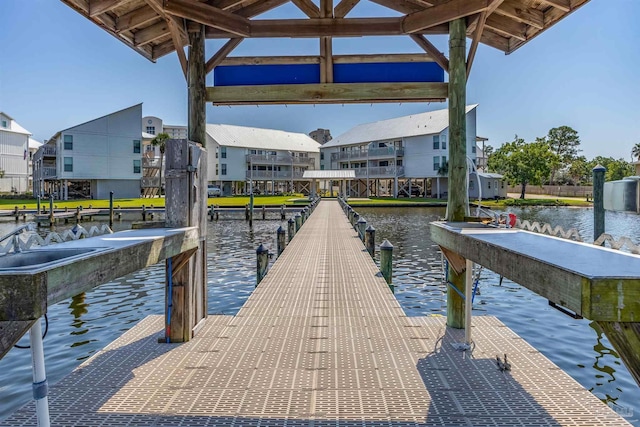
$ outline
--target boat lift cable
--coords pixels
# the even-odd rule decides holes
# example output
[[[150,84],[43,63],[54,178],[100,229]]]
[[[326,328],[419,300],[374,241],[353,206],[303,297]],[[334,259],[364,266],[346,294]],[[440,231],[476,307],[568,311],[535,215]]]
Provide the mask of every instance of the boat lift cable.
[[[42,337],[43,341],[46,336],[48,331],[49,324],[47,315],[45,312],[44,316],[45,322],[45,330]],[[16,344],[14,346],[15,348],[24,349],[28,349],[32,347],[29,345],[24,346]]]
[[[460,291],[452,282],[448,280],[448,268],[449,266],[448,261],[445,260],[445,282],[455,291],[456,291],[461,298],[466,301],[466,295]],[[480,276],[483,267],[480,267],[477,272],[474,281],[474,285],[472,293],[471,303],[473,304],[478,287]]]

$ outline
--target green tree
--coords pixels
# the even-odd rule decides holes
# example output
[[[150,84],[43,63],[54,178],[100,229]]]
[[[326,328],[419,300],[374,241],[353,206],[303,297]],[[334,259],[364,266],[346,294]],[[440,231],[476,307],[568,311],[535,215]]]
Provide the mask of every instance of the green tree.
[[[448,176],[448,161],[444,161],[439,167],[437,171],[437,175],[445,177]]]
[[[640,162],[640,143],[636,143],[632,149],[631,153],[633,158],[634,157],[637,158]]]
[[[166,147],[166,141],[171,137],[166,133],[161,133],[156,135],[154,139],[150,143],[155,147],[159,147],[160,155],[160,166],[159,187],[159,195],[162,196],[162,177],[163,163],[164,155]]]
[[[556,176],[559,171],[569,167],[572,161],[576,158],[579,151],[580,140],[577,131],[568,126],[561,126],[559,127],[550,129],[547,136],[543,138],[549,145],[551,150],[557,157],[556,162],[551,165],[551,170],[550,183],[556,184]]]
[[[505,179],[512,185],[521,185],[521,199],[525,199],[526,187],[528,184],[537,185],[541,185],[544,179],[548,177],[551,170],[550,165],[556,160],[556,156],[551,150],[549,145],[544,141],[538,140],[532,143],[527,143],[516,135],[514,141],[505,143],[492,154],[488,160],[488,164],[489,170],[503,174]]]
[[[610,157],[596,156],[589,164],[589,169],[592,170],[596,165],[600,164],[606,168],[605,179],[607,181],[621,180],[625,177],[633,175],[635,171],[632,164],[623,159],[615,159]]]
[[[587,160],[585,156],[578,156],[573,160],[569,166],[567,173],[572,185],[587,185],[591,183],[592,177],[592,168],[590,168],[590,164]]]

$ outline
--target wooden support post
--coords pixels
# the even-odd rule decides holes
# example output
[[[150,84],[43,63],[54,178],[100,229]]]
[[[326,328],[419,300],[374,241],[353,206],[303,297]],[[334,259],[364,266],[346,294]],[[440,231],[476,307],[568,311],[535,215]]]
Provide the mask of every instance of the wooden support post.
[[[53,197],[51,194],[49,202],[49,216],[50,226],[53,226],[54,224],[54,212]]]
[[[381,272],[387,283],[392,292],[394,291],[394,286],[392,283],[392,260],[393,246],[386,238],[380,246],[380,268]]]
[[[35,213],[40,214],[41,212],[41,198],[39,195],[37,198],[37,212]]]
[[[146,221],[146,208],[144,204],[142,206],[142,221]]]
[[[264,204],[262,207],[262,219],[265,220],[266,218],[266,207]]]
[[[352,227],[355,229],[353,230],[357,230],[357,224],[359,220],[360,216],[357,212],[354,212],[353,216],[352,217]]]
[[[367,225],[367,221],[363,218],[365,217],[360,217],[357,223],[357,230],[360,238],[364,243],[365,239],[365,230]]]
[[[293,218],[290,218],[288,221],[288,240],[290,243],[295,235],[295,222]]]
[[[250,195],[249,210],[249,225],[251,228],[253,224],[254,204],[254,197],[253,192],[252,190]]]
[[[111,228],[113,227],[114,217],[114,211],[113,200],[114,192],[112,191],[110,191],[109,206],[109,227]]]
[[[261,243],[256,251],[257,259],[257,277],[256,288],[267,274],[268,260],[268,250]]]
[[[285,248],[286,243],[285,242],[285,231],[282,227],[281,225],[277,230],[277,253],[278,257],[281,255]]]
[[[245,206],[245,220],[248,221],[249,221],[249,206],[247,203]]]
[[[295,214],[295,231],[296,235],[297,233],[300,229],[302,225],[302,220],[301,215],[299,212]]]
[[[375,259],[375,228],[370,225],[366,228],[365,233],[365,248],[366,246],[368,252],[373,259]]]
[[[597,165],[592,171],[593,181],[593,195],[594,217],[594,242],[605,232],[605,221],[604,198],[604,185],[606,168],[601,165]]]
[[[281,220],[285,220],[286,218],[285,210],[285,206],[284,203],[281,207],[280,212]]]
[[[198,227],[199,247],[190,253],[182,253],[166,261],[167,276],[171,278],[172,286],[171,291],[167,285],[165,312],[170,328],[170,342],[182,342],[190,340],[195,332],[196,325],[207,316],[206,286],[207,282],[206,249],[207,154],[203,147],[206,145],[206,110],[205,33],[204,26],[202,24],[189,32],[188,91],[188,140],[168,140],[166,147],[166,227],[179,227],[194,226]]]
[[[468,211],[466,180],[466,79],[466,19],[457,19],[449,23],[449,84],[448,88],[449,108],[449,146],[448,191],[448,221],[463,221]],[[453,285],[461,294],[465,293],[465,277],[463,273],[458,274],[453,268],[449,267],[448,277],[451,284],[447,286],[447,325],[456,328],[464,328],[464,297],[454,290]]]

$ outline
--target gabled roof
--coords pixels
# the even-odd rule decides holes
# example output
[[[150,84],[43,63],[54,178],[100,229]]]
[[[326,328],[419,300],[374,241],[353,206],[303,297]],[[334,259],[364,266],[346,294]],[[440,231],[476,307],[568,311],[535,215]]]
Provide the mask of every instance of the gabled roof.
[[[207,124],[206,128],[207,134],[217,142],[220,146],[237,147],[265,150],[283,150],[309,152],[319,153],[320,144],[303,133],[294,133],[277,130],[221,124]]]
[[[2,115],[8,119],[8,128],[9,129],[0,127],[0,130],[27,135],[31,135],[31,132],[30,132],[18,124],[12,117],[5,113],[1,111],[0,110],[0,115]]]
[[[448,109],[442,109],[423,113],[359,125],[353,128],[323,145],[322,148],[360,144],[376,141],[383,141],[398,138],[425,135],[439,134],[449,126]],[[474,104],[466,107],[466,114],[476,108],[478,104]]]
[[[44,144],[30,137],[28,141],[28,148],[31,149],[37,149],[43,145]]]

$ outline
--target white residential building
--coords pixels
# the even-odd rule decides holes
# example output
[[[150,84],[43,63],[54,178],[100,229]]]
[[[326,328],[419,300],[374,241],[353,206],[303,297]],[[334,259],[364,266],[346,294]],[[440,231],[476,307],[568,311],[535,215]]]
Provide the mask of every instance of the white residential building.
[[[5,113],[0,112],[0,192],[5,193],[24,193],[29,191],[29,141],[31,133],[16,122],[12,117]]]
[[[142,103],[58,132],[37,151],[33,158],[34,184],[34,195],[53,194],[60,199],[80,196],[103,199],[108,198],[112,190],[116,198],[139,197],[142,172],[142,142],[140,126],[142,114]]]
[[[305,134],[275,130],[219,124],[207,124],[208,181],[220,185],[224,195],[248,193],[250,185],[262,193],[296,192],[309,193],[311,183],[302,179],[304,171],[318,169],[320,162],[320,144]]]
[[[329,160],[329,169],[355,169],[357,179],[350,183],[348,192],[351,197],[362,197],[388,195],[398,196],[424,194],[428,196],[441,198],[445,197],[447,190],[447,178],[443,166],[448,163],[448,109],[439,110],[359,125],[321,146],[325,161]],[[476,105],[466,106],[467,154],[475,164],[476,154]]]

